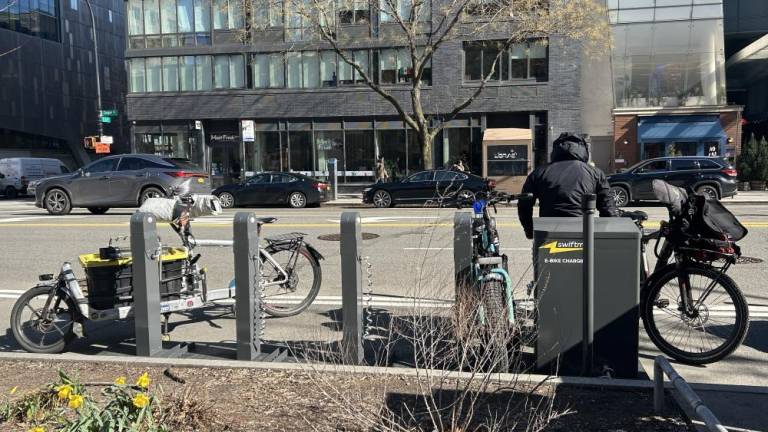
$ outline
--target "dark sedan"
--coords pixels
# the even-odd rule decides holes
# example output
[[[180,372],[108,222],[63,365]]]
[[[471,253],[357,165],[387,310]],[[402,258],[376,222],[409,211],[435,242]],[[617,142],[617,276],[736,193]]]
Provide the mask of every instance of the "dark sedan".
[[[720,157],[685,156],[683,157],[666,157],[647,160],[639,163],[622,172],[607,177],[611,187],[611,194],[618,206],[623,206],[632,201],[655,199],[652,187],[653,180],[660,179],[672,184],[707,196],[711,199],[717,199],[737,195],[737,172],[727,159]]]
[[[219,198],[224,208],[231,208],[236,206],[288,204],[291,208],[299,208],[318,205],[322,202],[327,201],[328,184],[298,173],[267,172],[258,174],[240,183],[225,185],[214,190],[213,194]]]
[[[488,181],[476,175],[456,171],[440,170],[430,170],[415,173],[400,181],[389,183],[376,183],[365,189],[363,193],[363,202],[372,204],[380,208],[389,207],[399,204],[421,204],[429,202],[434,202],[438,203],[445,199],[458,197],[468,199],[474,198],[475,194],[482,191],[486,191],[495,186],[492,181]]]

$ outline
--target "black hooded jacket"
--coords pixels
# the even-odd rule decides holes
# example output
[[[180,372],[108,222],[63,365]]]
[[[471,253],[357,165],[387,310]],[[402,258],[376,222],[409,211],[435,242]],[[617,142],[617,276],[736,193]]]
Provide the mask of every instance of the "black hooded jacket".
[[[597,194],[597,207],[601,217],[618,216],[618,210],[609,192],[610,187],[605,175],[601,170],[588,164],[588,154],[586,146],[582,143],[557,140],[554,145],[550,164],[536,169],[527,178],[521,192],[533,194],[533,199],[522,200],[518,201],[518,214],[527,237],[532,239],[533,231],[533,207],[537,199],[540,204],[539,217],[574,217],[582,215],[582,200],[585,195]]]

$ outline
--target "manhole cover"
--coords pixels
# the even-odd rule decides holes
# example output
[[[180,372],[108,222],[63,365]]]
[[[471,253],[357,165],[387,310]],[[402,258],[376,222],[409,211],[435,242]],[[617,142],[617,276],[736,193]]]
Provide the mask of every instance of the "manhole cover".
[[[333,241],[340,241],[340,234],[333,233],[335,234],[326,234],[318,236],[318,240]],[[377,234],[366,232],[362,232],[362,240],[369,240],[374,239],[380,236]]]

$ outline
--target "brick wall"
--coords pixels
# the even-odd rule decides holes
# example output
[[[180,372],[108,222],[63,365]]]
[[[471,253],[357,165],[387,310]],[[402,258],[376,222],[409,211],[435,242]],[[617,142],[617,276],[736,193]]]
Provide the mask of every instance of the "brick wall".
[[[638,141],[637,120],[637,116],[633,115],[616,115],[614,118],[614,137],[615,159],[623,159],[624,163],[614,162],[615,169],[628,167],[638,162],[640,155],[640,151]],[[623,144],[626,140],[627,144]]]
[[[741,112],[726,112],[720,114],[720,121],[727,136],[733,139],[733,142],[726,146],[734,148],[734,156],[740,155],[742,142],[741,141],[742,133],[741,116]]]

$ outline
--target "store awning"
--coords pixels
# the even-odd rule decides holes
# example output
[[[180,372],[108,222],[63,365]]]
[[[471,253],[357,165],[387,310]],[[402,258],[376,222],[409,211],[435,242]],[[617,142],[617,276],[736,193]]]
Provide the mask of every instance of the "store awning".
[[[503,141],[526,140],[532,140],[532,134],[530,129],[514,128],[487,128],[483,135],[483,141]]]
[[[638,121],[638,130],[639,142],[689,141],[714,140],[719,141],[728,137],[723,129],[718,116],[714,115],[712,116],[675,116],[640,118]]]

